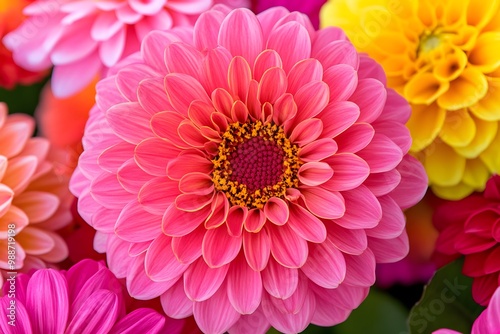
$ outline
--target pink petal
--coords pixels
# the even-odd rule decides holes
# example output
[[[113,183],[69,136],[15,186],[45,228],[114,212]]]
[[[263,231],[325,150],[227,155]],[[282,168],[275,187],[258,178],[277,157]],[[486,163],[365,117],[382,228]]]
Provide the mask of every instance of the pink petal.
[[[124,240],[132,242],[143,242],[152,240],[162,233],[161,228],[161,216],[152,214],[144,210],[140,204],[136,201],[130,201],[123,209],[115,225],[115,233]]]
[[[338,64],[340,65],[335,65],[329,68],[325,71],[323,80],[330,88],[330,101],[345,101],[350,98],[358,87],[358,80],[357,71],[351,66],[344,64]]]
[[[184,193],[187,193],[199,195],[205,195],[213,193],[214,187],[212,179],[209,175],[202,173],[191,173],[184,175],[181,179],[179,183],[179,190]]]
[[[23,303],[18,299],[16,302],[16,319],[15,326],[9,325],[8,321],[4,321],[0,322],[0,332],[7,334],[29,334],[33,333],[29,315]],[[5,294],[0,300],[0,305],[1,309],[0,314],[4,319],[9,319],[8,317],[10,312],[9,308],[11,299]]]
[[[372,58],[367,55],[362,53],[360,56],[360,63],[358,71],[358,75],[359,79],[372,78],[377,80],[381,82],[385,86],[387,81],[385,73],[381,65]],[[406,124],[407,119],[401,122]],[[400,113],[399,110],[396,114]]]
[[[345,255],[345,259],[347,267],[347,270],[345,279],[345,283],[349,285],[360,286],[372,286],[375,282],[375,268],[376,264],[375,257],[372,251],[368,248],[366,251],[359,255]]]
[[[332,178],[322,185],[323,188],[333,191],[344,191],[356,188],[364,182],[370,174],[370,168],[366,162],[355,154],[347,153],[340,153],[326,159],[326,161],[334,172]]]
[[[39,163],[38,159],[34,156],[19,156],[12,159],[5,160],[5,167],[3,175],[2,183],[7,186],[13,191],[15,195],[18,195],[26,189],[31,182]]]
[[[338,307],[336,302],[331,302],[334,300],[326,300],[317,295],[316,300],[316,311],[311,321],[312,324],[319,326],[330,327],[336,325],[345,321],[351,313],[351,309],[347,309]]]
[[[217,48],[209,50],[203,62],[203,84],[207,92],[212,92],[218,88],[226,90],[228,89],[228,83],[227,76],[229,65],[231,61],[232,57],[230,53],[226,49],[221,47],[217,47]]]
[[[193,313],[197,324],[204,333],[224,333],[237,322],[241,315],[233,308],[228,299],[225,284],[209,299],[202,302],[194,302]]]
[[[387,137],[384,135],[376,133],[373,139],[367,147],[357,153],[362,158],[368,163],[372,172],[385,172],[394,168],[402,161],[403,153],[399,147]]]
[[[187,296],[190,300],[199,302],[206,300],[213,296],[221,286],[225,279],[230,265],[226,265],[216,268],[212,268],[207,265],[203,258],[200,258],[188,267],[184,275],[184,288]]]
[[[232,106],[231,111],[231,117],[234,122],[238,122],[242,124],[246,123],[249,112],[245,104],[241,101],[235,101]]]
[[[186,152],[185,150],[184,154],[180,155],[175,159],[169,162],[167,169],[167,174],[170,178],[175,180],[179,180],[186,174],[193,172],[200,172],[208,174],[211,173],[213,166],[212,162],[205,157],[201,155],[197,152]]]
[[[323,122],[324,126],[323,132],[323,136],[328,137],[335,138],[344,131],[354,124],[359,117],[360,113],[358,106],[352,102],[347,101],[330,102],[325,108],[318,116]]]
[[[248,213],[248,209],[245,207],[237,206],[233,206],[229,208],[226,222],[229,235],[235,237],[240,237],[242,233],[244,224],[247,218]]]
[[[138,102],[130,102],[128,103],[123,103],[112,107],[107,111],[106,116],[109,125],[116,135],[128,142],[135,145],[139,143],[146,138],[153,137],[153,134],[150,127],[150,117],[142,108]]]
[[[379,239],[368,237],[368,246],[373,252],[375,256],[377,263],[390,263],[398,261],[405,257],[408,253],[409,249],[409,244],[408,237],[406,231],[402,231],[404,232],[398,237],[394,239]]]
[[[322,184],[326,182],[331,178],[334,173],[330,165],[324,162],[307,162],[300,167],[297,175],[301,183],[305,185],[312,186],[317,186]]]
[[[314,118],[310,118],[312,119],[307,119],[299,123],[293,130],[289,138],[292,142],[300,146],[303,146],[317,139],[320,135],[323,129],[323,124],[321,120]]]
[[[50,252],[55,246],[55,240],[48,233],[41,229],[34,227],[30,225],[22,230],[20,234],[16,236],[16,241],[22,245],[25,252],[30,255],[41,255]]]
[[[405,227],[406,220],[404,215],[400,208],[394,199],[389,196],[377,197],[382,207],[382,218],[379,224],[375,227],[371,229],[366,229],[367,236],[384,239],[390,239],[398,237],[402,232]]]
[[[304,274],[312,281],[316,284],[327,289],[333,289],[338,287],[343,282],[346,275],[346,261],[343,254],[330,239],[326,239],[322,244],[309,244],[309,255],[307,261],[301,269]]]
[[[315,59],[309,58],[298,62],[292,67],[288,75],[288,92],[294,95],[304,86],[312,82],[320,82],[323,78],[323,68],[321,64]]]
[[[2,144],[0,148],[0,154],[7,157],[7,158],[11,158],[18,154],[22,151],[28,140],[33,134],[35,125],[33,120],[26,116],[22,116],[19,122],[12,122],[5,124],[2,128],[0,132],[0,140]],[[9,119],[12,119],[12,116],[9,116]]]
[[[307,241],[301,237],[286,224],[281,226],[268,225],[268,231],[271,238],[271,252],[275,260],[282,265],[291,268],[300,268],[306,261],[308,254],[308,250]],[[306,226],[300,226],[304,228]]]
[[[242,333],[265,333],[269,331],[270,325],[266,317],[263,313],[262,309],[259,307],[255,312],[249,315],[242,315],[239,319],[228,331],[229,334]]]
[[[152,281],[145,273],[144,261],[145,255],[141,254],[134,259],[131,265],[128,269],[128,271],[126,283],[129,294],[134,298],[144,300],[156,298],[169,289],[177,280],[177,278],[169,281],[157,282]]]
[[[271,258],[268,265],[262,272],[262,279],[263,285],[267,292],[268,293],[275,298],[286,299],[290,298],[297,288],[298,284],[298,270],[284,267]]]
[[[333,139],[327,138],[322,138],[304,146],[299,152],[299,159],[305,162],[319,161],[329,157],[335,154],[338,148],[337,144]]]
[[[278,125],[281,125],[290,120],[296,115],[297,111],[297,106],[292,95],[288,93],[283,95],[278,99],[274,105],[273,121]]]
[[[114,325],[109,334],[141,333],[150,334],[158,332],[162,329],[165,323],[165,318],[161,315],[152,309],[145,308],[141,308],[133,311],[122,318]]]
[[[168,99],[164,86],[164,82],[163,78],[148,78],[141,81],[137,89],[137,97],[138,101],[144,110],[149,114],[153,115],[162,111],[167,110],[171,110],[172,108]]]
[[[322,299],[333,303],[342,309],[352,310],[355,309],[364,301],[368,294],[370,289],[369,287],[352,286],[345,284],[341,284],[338,288],[334,289],[325,289],[314,284],[310,284],[311,289],[315,292],[317,296],[317,301]]]
[[[383,83],[375,79],[361,79],[358,83],[356,91],[352,95],[349,100],[357,104],[360,109],[360,116],[358,120],[360,122],[365,122],[370,123],[375,121],[379,116],[384,108],[387,96],[387,91]]]
[[[127,35],[127,28],[122,28],[108,40],[104,41],[100,44],[99,50],[99,54],[100,58],[105,66],[110,67],[115,65],[119,61],[123,54],[125,46]]]
[[[391,193],[391,197],[395,200],[402,209],[408,208],[416,204],[424,195],[426,191],[428,182],[427,179],[427,175],[423,167],[416,158],[409,155],[405,155],[400,163],[396,168],[401,176],[401,181]]]
[[[51,268],[46,270],[40,270],[35,272],[28,283],[26,295],[26,309],[32,324],[34,332],[43,333],[63,333],[65,329],[68,318],[69,305],[68,298],[67,284],[62,274]],[[45,298],[48,294],[52,298]]]
[[[260,272],[251,268],[243,256],[239,256],[236,260],[231,263],[227,276],[227,295],[231,304],[238,313],[243,314],[252,314],[260,304],[263,290],[261,276]]]
[[[99,156],[97,161],[100,167],[105,170],[111,173],[116,173],[121,166],[128,160],[133,157],[134,153],[135,146],[127,142],[120,142],[104,150]]]
[[[327,69],[335,65],[342,64],[346,64],[352,67],[357,70],[359,66],[359,57],[357,52],[353,45],[348,41],[338,40],[330,43],[320,50],[315,57],[317,59],[321,62],[324,68]]]
[[[253,270],[258,271],[262,271],[266,267],[269,260],[271,240],[266,229],[263,229],[257,233],[243,232],[243,248],[247,263]]]
[[[362,185],[357,188],[349,191],[342,192],[343,198],[344,196],[346,210],[344,216],[335,220],[337,224],[345,228],[351,229],[364,228],[372,228],[378,225],[382,217],[382,208],[377,198],[364,186]]]
[[[339,27],[335,27],[329,26],[331,27],[326,27],[321,29],[317,31],[313,39],[313,43],[312,56],[316,57],[317,53],[320,51],[331,42],[341,40],[348,40],[343,30]]]
[[[185,264],[189,264],[193,262],[197,259],[202,255],[202,243],[205,233],[205,229],[202,225],[192,232],[184,236],[180,237],[172,237],[171,247],[174,254],[178,261]]]
[[[164,235],[160,235],[152,241],[146,253],[145,260],[145,271],[151,280],[158,282],[168,281],[180,277],[188,267],[188,265],[179,262],[173,252],[171,246],[172,238]]]
[[[119,313],[122,312],[117,294],[109,290],[100,289],[96,291],[87,299],[85,301],[82,306],[74,316],[64,332],[67,333],[80,333],[89,332],[87,333],[109,332],[110,330],[118,319]],[[45,333],[47,331],[41,331]]]
[[[152,179],[151,175],[143,171],[137,164],[134,159],[130,159],[124,163],[117,172],[117,177],[119,182],[126,191],[133,193],[139,193],[144,184],[145,184]]]
[[[301,192],[304,197],[305,204],[308,210],[317,217],[327,219],[336,219],[341,217],[345,214],[346,209],[343,197],[339,192],[327,190],[321,187],[300,187]]]
[[[116,89],[116,76],[104,78],[96,84],[96,104],[100,110],[105,112],[111,107],[117,104],[129,101]]]
[[[112,12],[100,12],[96,18],[91,28],[91,35],[94,40],[99,41],[103,41],[107,40],[117,33],[121,29],[123,28],[123,23],[118,20],[115,12],[111,11]]]
[[[11,206],[12,200],[14,198],[14,194],[12,190],[8,187],[2,184],[0,184],[0,215],[3,217],[7,211],[8,211]]]
[[[242,237],[233,237],[228,233],[228,229],[224,226],[220,226],[220,227],[208,230],[205,235],[202,246],[203,252],[203,257],[209,266],[215,268],[220,267],[233,261],[241,249],[242,241]]]
[[[58,196],[47,192],[39,191],[25,191],[20,195],[14,198],[12,204],[16,206],[25,212],[29,219],[30,223],[38,223],[48,219],[54,214],[60,205],[61,201]]]
[[[294,96],[295,101],[298,109],[296,118],[292,121],[297,124],[301,121],[316,117],[321,112],[322,112],[329,102],[329,88],[327,84],[321,81],[315,81],[306,84],[300,88]]]
[[[165,212],[163,216],[162,225],[163,232],[167,235],[174,237],[180,237],[188,234],[195,230],[199,225],[203,223],[208,216],[210,212],[210,208],[206,206],[199,210],[192,212],[188,212],[178,209],[175,204],[171,204]]]
[[[194,125],[190,120],[184,120],[178,125],[177,132],[180,138],[189,146],[197,148],[203,148],[208,141],[206,137],[201,133],[199,128]]]
[[[267,43],[267,48],[275,50],[281,55],[283,63],[284,70],[288,73],[297,62],[310,57],[311,49],[311,42],[309,34],[303,26],[297,22],[289,22],[271,31]],[[289,37],[293,35],[293,39]]]
[[[255,61],[253,68],[253,76],[256,81],[260,82],[263,75],[268,69],[275,67],[282,68],[282,62],[279,54],[274,50],[266,49],[259,54]]]
[[[386,120],[400,122],[398,123],[405,124],[409,120],[411,113],[411,108],[407,101],[403,97],[397,93],[392,89],[387,89],[387,96],[386,103],[384,109],[382,113],[377,120],[382,121]]]
[[[366,180],[364,181],[364,185],[368,187],[377,197],[385,195],[390,193],[400,184],[401,180],[401,174],[395,169],[390,171],[381,173],[374,173],[370,174]]]
[[[278,98],[282,96],[286,92],[287,86],[287,78],[284,70],[278,67],[273,67],[264,72],[261,79],[259,83],[258,93],[259,99],[261,103],[270,102],[268,103],[274,104]]]
[[[225,16],[220,12],[212,10],[201,14],[195,24],[194,29],[194,44],[198,50],[208,50],[216,48],[218,45],[217,37],[222,22]]]
[[[178,189],[178,181],[173,181],[167,177],[156,177],[144,184],[138,194],[138,201],[144,208],[144,210],[154,214],[163,215],[167,209],[175,200],[180,193]]]
[[[254,208],[255,209],[248,210],[248,214],[245,220],[244,225],[246,231],[254,233],[261,231],[266,221],[266,216],[263,210]]]
[[[199,100],[208,104],[210,103],[209,97],[204,89],[198,81],[189,75],[178,73],[170,73],[165,78],[165,88],[171,104],[175,109],[177,111],[183,115],[187,116],[190,103],[195,100]]]
[[[376,132],[385,135],[391,140],[398,146],[400,147],[403,153],[407,153],[411,146],[411,138],[410,133],[407,127],[403,124],[390,121],[386,121],[380,122],[378,121],[372,124]]]
[[[273,223],[277,225],[284,225],[288,221],[289,217],[289,212],[288,205],[285,201],[281,199],[276,197],[272,197],[267,202],[264,207],[264,212],[267,218]]]
[[[139,63],[135,63],[130,65],[119,70],[116,76],[116,85],[119,90],[125,98],[126,97],[129,101],[134,102],[138,100],[138,88],[140,83],[144,80],[153,78],[157,76],[153,69],[145,64]]]
[[[54,68],[51,81],[51,85],[54,95],[59,98],[63,98],[71,96],[84,88],[95,78],[102,66],[102,64],[96,51],[90,55],[81,59],[81,60],[65,65],[59,65]]]
[[[229,203],[226,197],[222,192],[218,192],[215,196],[213,201],[211,205],[211,209],[212,211],[210,215],[205,222],[205,227],[208,229],[216,228],[226,222],[229,210]]]
[[[166,315],[172,318],[181,319],[192,315],[193,309],[193,303],[186,295],[184,288],[184,279],[179,279],[177,283],[160,296],[160,300],[162,305],[162,308]]]
[[[206,104],[200,101],[194,101],[190,106],[188,112],[188,116],[191,121],[199,128],[204,126],[213,127],[213,123],[210,116],[215,111],[212,105]]]
[[[142,42],[141,47],[141,53],[145,63],[153,68],[160,73],[166,74],[166,67],[164,57],[165,48],[171,43],[180,41],[179,37],[175,34],[168,31],[155,31],[146,35]]]
[[[188,212],[193,212],[198,211],[202,209],[212,202],[213,194],[204,195],[192,194],[182,194],[176,197],[175,204],[177,209]]]
[[[166,47],[165,52],[165,62],[170,73],[181,73],[186,74],[196,79],[200,79],[201,70],[202,66],[203,56],[198,50],[191,46],[187,44],[181,43],[172,43]]]
[[[234,98],[238,98],[243,101],[247,100],[246,99],[249,86],[252,79],[251,75],[251,69],[246,59],[239,56],[235,56],[232,60],[229,65],[228,72],[228,77],[229,91]],[[222,112],[226,112],[230,110],[226,110],[228,109],[224,110],[217,109]]]
[[[375,134],[373,127],[367,123],[355,123],[335,138],[339,148],[337,152],[341,153],[345,152],[350,153],[356,153],[367,146],[372,140]]]
[[[229,50],[233,56],[241,56],[247,60],[250,64],[253,64],[257,56],[264,48],[262,30],[260,25],[255,15],[247,9],[240,8],[233,11],[225,18],[220,27],[218,39],[218,44]],[[244,34],[248,38],[241,38]],[[252,34],[247,34],[250,30]]]

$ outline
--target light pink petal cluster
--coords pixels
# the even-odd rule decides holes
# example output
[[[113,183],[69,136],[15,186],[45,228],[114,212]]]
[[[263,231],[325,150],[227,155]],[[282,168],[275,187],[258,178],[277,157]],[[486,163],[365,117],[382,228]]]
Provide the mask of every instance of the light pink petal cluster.
[[[71,267],[68,272],[51,269],[41,269],[35,272],[30,276],[22,274],[15,277],[15,283],[8,282],[4,289],[5,294],[0,299],[1,317],[0,328],[3,334],[62,333],[144,333],[151,334],[162,333],[166,318],[152,309],[140,308],[126,314],[124,296],[125,292],[120,282],[102,263],[91,260],[84,260]],[[14,291],[9,294],[10,284],[14,284]]]
[[[369,58],[359,54],[338,28],[315,31],[306,15],[278,8],[255,15],[248,10],[218,7],[201,15],[193,30],[153,32],[144,39],[140,53],[126,60],[126,65],[112,69],[112,75],[98,83],[96,100],[83,139],[84,151],[71,181],[72,192],[79,197],[79,214],[96,229],[95,248],[106,253],[110,269],[119,277],[126,277],[129,294],[142,300],[160,296],[165,314],[177,319],[192,315],[205,333],[263,332],[271,326],[283,332],[301,332],[310,322],[327,327],[343,321],[364,299],[375,280],[375,263],[396,261],[407,255],[408,243],[402,209],[415,204],[424,194],[428,182],[420,163],[407,155],[411,139],[404,125],[411,111],[405,100],[386,87],[384,72]]]
[[[89,84],[94,77],[115,64],[124,57],[139,50],[140,42],[151,30],[165,30],[173,27],[192,26],[196,17],[214,5],[214,0],[118,0],[106,1],[84,0],[38,0],[25,8],[23,13],[28,17],[17,29],[6,36],[3,41],[7,48],[13,52],[14,61],[23,68],[32,71],[40,71],[55,66],[52,78],[52,85],[55,95],[59,97],[67,97],[79,91]],[[218,2],[240,5],[243,0],[223,0]]]
[[[72,220],[70,206],[73,199],[68,189],[69,177],[60,174],[57,163],[52,159],[54,154],[51,150],[49,142],[43,138],[32,138],[35,128],[34,119],[24,114],[18,114],[8,115],[6,105],[0,102],[0,273],[3,277],[0,281],[0,287],[8,271],[22,271],[26,272],[34,268],[45,268],[47,264],[60,262],[68,256],[68,250],[66,244],[62,238],[55,232],[69,224]]]

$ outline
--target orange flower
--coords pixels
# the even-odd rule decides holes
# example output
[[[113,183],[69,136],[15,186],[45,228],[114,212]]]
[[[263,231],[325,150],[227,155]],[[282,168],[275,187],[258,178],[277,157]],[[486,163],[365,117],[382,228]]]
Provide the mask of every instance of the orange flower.
[[[48,264],[60,262],[67,257],[68,251],[66,244],[60,236],[54,232],[62,228],[73,220],[69,209],[73,197],[69,195],[68,184],[68,177],[58,174],[52,162],[49,142],[42,138],[31,138],[35,125],[33,118],[23,114],[8,115],[6,105],[0,102],[0,273],[5,276],[7,271],[27,271],[33,268],[45,268]]]

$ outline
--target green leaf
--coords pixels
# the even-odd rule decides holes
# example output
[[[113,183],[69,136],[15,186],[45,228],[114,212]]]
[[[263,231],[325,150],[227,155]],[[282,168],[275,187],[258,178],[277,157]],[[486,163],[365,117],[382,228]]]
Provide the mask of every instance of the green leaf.
[[[422,298],[411,310],[409,319],[410,331],[411,334],[424,334],[431,333],[437,329],[444,328],[452,329],[464,333],[470,333],[474,321],[484,308],[473,301],[472,294],[472,279],[465,276],[461,273],[463,265],[463,259],[459,259],[438,270],[424,290]]]
[[[39,101],[40,93],[44,85],[47,80],[43,80],[45,81],[34,84],[30,86],[24,86],[20,85],[11,90],[0,88],[0,102],[4,102],[7,104],[10,114],[15,113],[24,113],[28,114],[33,115]]]
[[[345,322],[332,328],[331,333],[338,334],[397,334],[408,333],[408,329],[406,321],[408,315],[408,311],[398,300],[379,290],[372,288],[366,300],[355,310],[351,314]]]

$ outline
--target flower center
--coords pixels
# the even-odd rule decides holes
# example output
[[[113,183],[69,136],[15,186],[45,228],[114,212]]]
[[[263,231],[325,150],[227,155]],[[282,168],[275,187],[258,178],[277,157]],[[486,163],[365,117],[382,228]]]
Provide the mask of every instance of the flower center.
[[[297,172],[301,164],[297,156],[299,148],[286,137],[283,128],[272,123],[264,124],[260,121],[255,122],[237,123],[231,124],[222,136],[222,141],[219,145],[217,155],[212,161],[214,165],[212,177],[216,190],[224,192],[232,205],[245,206],[249,208],[262,208],[271,197],[284,197],[287,188],[298,186]]]

